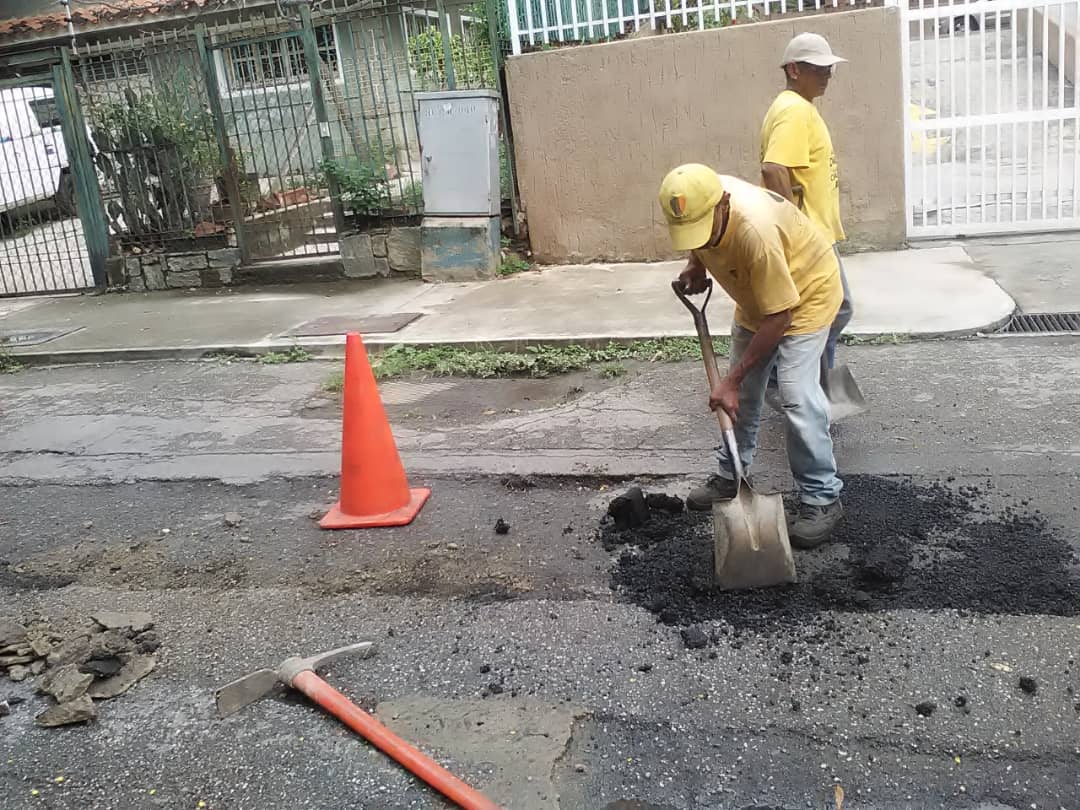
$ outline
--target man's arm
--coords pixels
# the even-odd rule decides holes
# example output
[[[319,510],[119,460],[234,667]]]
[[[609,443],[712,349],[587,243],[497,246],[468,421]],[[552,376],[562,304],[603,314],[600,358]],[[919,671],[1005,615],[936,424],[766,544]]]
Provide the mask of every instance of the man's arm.
[[[773,352],[792,323],[794,310],[800,299],[798,291],[792,279],[778,230],[773,228],[762,231],[753,229],[758,241],[754,244],[746,244],[738,260],[741,270],[746,271],[758,309],[763,315],[760,325],[740,360],[720,382],[710,396],[710,408],[722,407],[733,420],[737,420],[739,387],[748,373]]]
[[[764,186],[799,207],[793,188],[792,170],[808,167],[810,162],[808,117],[809,108],[803,105],[796,105],[782,111],[765,134],[762,146],[761,171]]]
[[[771,355],[778,345],[792,322],[792,311],[787,309],[780,312],[766,316],[762,319],[761,324],[738,363],[734,366],[711,393],[709,403],[711,409],[723,408],[734,422],[738,419],[739,388],[744,378],[752,369]]]
[[[786,166],[770,162],[764,162],[761,168],[763,184],[766,188],[780,195],[794,204],[799,205],[794,198],[792,181],[790,169]]]

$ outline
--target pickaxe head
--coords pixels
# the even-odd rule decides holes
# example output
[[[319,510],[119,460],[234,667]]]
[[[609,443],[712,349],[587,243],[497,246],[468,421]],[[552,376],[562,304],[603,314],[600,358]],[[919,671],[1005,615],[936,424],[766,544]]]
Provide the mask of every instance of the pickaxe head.
[[[290,687],[298,674],[305,671],[314,671],[342,657],[354,655],[365,658],[374,654],[376,650],[374,642],[362,642],[304,658],[291,657],[282,662],[277,669],[260,669],[226,685],[216,692],[216,704],[218,715],[223,718],[236,712],[272,691],[279,682]]]

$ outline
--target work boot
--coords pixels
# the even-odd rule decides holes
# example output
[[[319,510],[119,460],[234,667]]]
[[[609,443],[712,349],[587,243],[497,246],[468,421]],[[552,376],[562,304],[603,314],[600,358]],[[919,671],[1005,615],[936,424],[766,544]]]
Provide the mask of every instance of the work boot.
[[[788,519],[788,529],[791,545],[796,548],[806,550],[817,548],[827,540],[842,518],[843,510],[841,503],[837,500],[830,504],[823,506],[800,503],[796,514]]]
[[[737,493],[735,481],[718,475],[712,475],[704,484],[692,490],[686,500],[686,508],[691,511],[711,511],[714,501],[721,500],[729,500],[735,497]]]

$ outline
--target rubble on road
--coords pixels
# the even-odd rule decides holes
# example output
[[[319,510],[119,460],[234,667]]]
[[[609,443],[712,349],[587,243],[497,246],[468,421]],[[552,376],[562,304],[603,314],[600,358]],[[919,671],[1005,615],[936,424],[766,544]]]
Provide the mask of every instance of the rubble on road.
[[[48,621],[38,620],[22,623],[9,618],[0,618],[0,673],[5,672],[12,683],[21,683],[38,676],[37,692],[52,699],[55,703],[35,717],[37,725],[48,728],[90,721],[97,717],[95,702],[121,696],[156,667],[154,654],[161,645],[150,614],[143,612],[124,613],[112,611],[101,611],[91,615],[91,620],[62,631]],[[4,700],[0,717],[10,713],[11,707],[22,702],[21,698],[9,697]]]

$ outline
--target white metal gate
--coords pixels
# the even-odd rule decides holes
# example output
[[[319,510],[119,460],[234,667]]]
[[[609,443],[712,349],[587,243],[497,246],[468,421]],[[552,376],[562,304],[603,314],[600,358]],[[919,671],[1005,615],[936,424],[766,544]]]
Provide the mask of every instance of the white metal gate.
[[[901,26],[905,69],[906,143],[907,229],[910,237],[935,237],[995,233],[1049,231],[1080,228],[1080,108],[1074,85],[1080,74],[1080,0],[976,0],[968,2],[901,0],[906,23]]]

